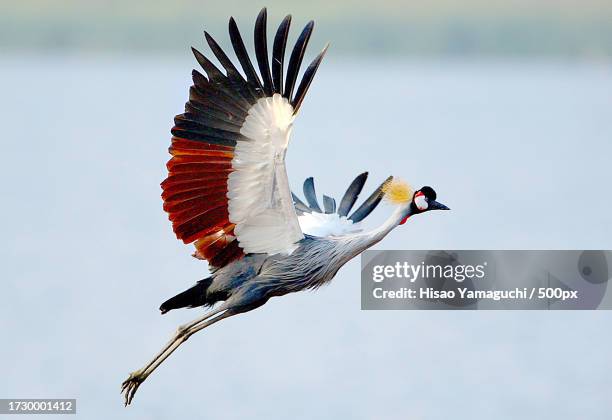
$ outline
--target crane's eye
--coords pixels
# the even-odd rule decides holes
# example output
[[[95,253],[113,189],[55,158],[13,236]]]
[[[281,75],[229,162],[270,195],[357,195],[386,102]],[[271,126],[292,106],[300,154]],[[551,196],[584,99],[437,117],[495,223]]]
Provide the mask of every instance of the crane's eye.
[[[419,191],[415,194],[414,201],[414,202],[417,208],[422,211],[426,210],[428,207],[428,201],[425,195],[420,191]]]

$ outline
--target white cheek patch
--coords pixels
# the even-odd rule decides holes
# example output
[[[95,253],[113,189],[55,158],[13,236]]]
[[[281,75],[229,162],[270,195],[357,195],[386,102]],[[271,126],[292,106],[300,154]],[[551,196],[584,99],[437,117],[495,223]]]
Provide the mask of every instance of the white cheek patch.
[[[422,192],[420,192],[415,195],[414,202],[418,209],[422,211],[427,209],[428,207],[428,203],[426,198]]]

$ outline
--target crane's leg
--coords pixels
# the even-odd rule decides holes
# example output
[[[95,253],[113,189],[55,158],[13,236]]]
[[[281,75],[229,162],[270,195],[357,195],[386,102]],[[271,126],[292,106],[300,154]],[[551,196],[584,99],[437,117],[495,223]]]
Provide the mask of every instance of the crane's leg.
[[[189,323],[183,325],[179,327],[171,339],[153,359],[142,368],[132,373],[122,384],[121,392],[124,393],[126,406],[130,404],[140,384],[169,356],[184,342],[192,335],[201,330],[223,319],[239,313],[222,305],[222,306]]]
[[[174,334],[170,340],[151,361],[137,372],[141,372],[145,371],[171,347],[181,336],[188,329],[194,326],[203,322],[225,310],[222,305],[222,307],[207,313],[200,317],[186,324],[179,326]]]

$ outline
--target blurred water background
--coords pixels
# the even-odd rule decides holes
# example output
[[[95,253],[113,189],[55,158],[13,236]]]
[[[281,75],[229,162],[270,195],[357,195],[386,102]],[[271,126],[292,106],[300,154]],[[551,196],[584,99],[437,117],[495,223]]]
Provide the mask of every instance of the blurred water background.
[[[612,407],[610,313],[602,312],[360,312],[359,261],[349,263],[328,288],[274,299],[257,311],[229,320],[193,337],[142,386],[131,408],[122,408],[119,383],[154,354],[178,324],[199,316],[200,309],[159,315],[158,304],[207,274],[205,264],[190,257],[191,248],[176,241],[161,206],[159,182],[164,179],[172,117],[183,109],[194,63],[187,46],[203,47],[202,28],[207,28],[227,47],[226,16],[235,15],[248,42],[259,5],[244,1],[87,2],[59,1],[0,2],[0,115],[3,158],[1,167],[2,289],[0,296],[0,398],[78,398],[78,418],[341,419],[608,418]],[[356,174],[370,170],[369,189],[392,173],[417,186],[431,184],[453,211],[419,217],[393,232],[378,249],[611,249],[612,222],[609,161],[612,150],[612,5],[607,0],[471,2],[268,2],[270,27],[289,11],[294,15],[293,36],[310,17],[317,21],[308,59],[329,39],[333,44],[305,100],[288,155],[289,178],[296,191],[305,177],[314,175],[319,192],[339,197]],[[391,210],[381,205],[370,224],[381,222]]]

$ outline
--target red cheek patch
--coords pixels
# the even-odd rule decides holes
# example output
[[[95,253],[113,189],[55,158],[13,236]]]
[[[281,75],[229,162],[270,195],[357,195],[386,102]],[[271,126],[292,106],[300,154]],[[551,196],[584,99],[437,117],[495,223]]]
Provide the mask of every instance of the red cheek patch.
[[[400,224],[401,225],[405,224],[408,219],[411,216],[409,215],[405,217],[400,221],[399,225]]]

